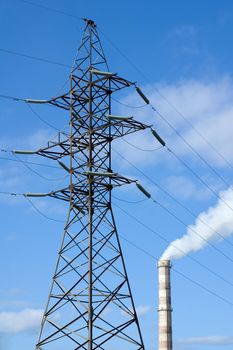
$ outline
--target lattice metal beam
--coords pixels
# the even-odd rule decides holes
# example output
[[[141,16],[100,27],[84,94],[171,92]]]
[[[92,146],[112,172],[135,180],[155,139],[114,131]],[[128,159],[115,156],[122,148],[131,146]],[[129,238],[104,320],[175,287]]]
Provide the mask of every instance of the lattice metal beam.
[[[52,99],[46,102],[70,112],[70,133],[59,133],[56,141],[49,142],[47,146],[36,151],[38,155],[59,161],[60,165],[70,174],[70,183],[66,188],[51,192],[49,196],[69,202],[69,210],[60,249],[47,304],[43,318],[38,342],[36,346],[36,350],[74,350],[78,349],[93,350],[99,349],[104,350],[137,350],[144,349],[141,333],[115,223],[111,205],[111,191],[115,187],[134,182],[112,171],[112,164],[111,145],[114,140],[124,136],[150,127],[131,118],[113,117],[111,107],[111,95],[124,88],[130,87],[133,83],[109,71],[95,23],[90,20],[85,19],[86,25],[78,56],[70,76],[70,88],[68,92],[61,96]]]

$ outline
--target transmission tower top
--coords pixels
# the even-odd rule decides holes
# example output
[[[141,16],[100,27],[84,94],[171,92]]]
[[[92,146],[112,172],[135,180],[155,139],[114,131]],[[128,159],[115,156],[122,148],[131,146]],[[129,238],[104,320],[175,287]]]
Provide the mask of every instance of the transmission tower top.
[[[93,20],[85,18],[82,18],[87,24],[93,27],[96,27],[96,24]]]

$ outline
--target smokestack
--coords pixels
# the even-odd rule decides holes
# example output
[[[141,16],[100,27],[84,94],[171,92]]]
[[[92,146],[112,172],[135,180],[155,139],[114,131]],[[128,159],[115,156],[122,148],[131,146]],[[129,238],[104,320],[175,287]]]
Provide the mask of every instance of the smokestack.
[[[158,265],[158,272],[159,294],[158,317],[158,350],[172,350],[172,319],[171,315],[172,311],[171,304],[171,292],[170,277],[170,273],[171,265],[170,260],[159,260]]]

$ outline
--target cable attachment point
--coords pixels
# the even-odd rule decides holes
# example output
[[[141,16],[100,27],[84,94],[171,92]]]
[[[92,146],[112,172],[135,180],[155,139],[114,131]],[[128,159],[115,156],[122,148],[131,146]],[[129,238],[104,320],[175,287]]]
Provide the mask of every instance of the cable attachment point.
[[[26,193],[22,195],[24,195],[24,197],[44,197],[48,196],[48,193]]]
[[[72,169],[71,169],[66,166],[67,165],[62,162],[58,160],[59,165],[66,171],[69,173],[72,172]]]
[[[35,151],[27,150],[12,150],[12,153],[15,154],[28,155],[37,153]]]
[[[106,114],[105,116],[110,120],[117,121],[126,121],[133,118],[134,117],[120,116]]]
[[[27,103],[38,104],[44,104],[50,102],[47,100],[42,100],[28,99],[23,100]]]
[[[136,182],[136,185],[139,190],[148,198],[151,198],[151,195],[150,194],[140,183]]]
[[[166,145],[165,141],[164,141],[156,131],[156,130],[151,128],[151,132],[153,135],[163,147]]]
[[[150,102],[148,98],[144,95],[140,88],[135,85],[136,90],[137,92],[144,101],[146,104],[150,104]]]

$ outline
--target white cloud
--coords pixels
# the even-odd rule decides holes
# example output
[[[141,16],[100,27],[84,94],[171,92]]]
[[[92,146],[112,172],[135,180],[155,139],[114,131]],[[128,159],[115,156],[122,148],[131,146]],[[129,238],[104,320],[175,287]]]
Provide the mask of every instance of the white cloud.
[[[208,199],[211,195],[210,191],[209,190],[204,188],[201,192],[198,187],[190,178],[182,176],[169,176],[164,180],[164,184],[168,191],[172,194],[177,198],[179,198],[185,200],[189,199],[202,200]]]
[[[0,312],[0,333],[16,333],[33,330],[39,327],[43,314],[43,310],[37,309],[25,309],[25,310],[18,312]]]
[[[17,169],[14,165],[10,165],[6,167],[2,167],[0,170],[0,188],[6,191],[7,191],[8,189],[15,188],[20,185],[20,183],[21,179],[17,176]]]
[[[152,307],[148,305],[140,305],[136,307],[136,312],[138,317],[143,316],[147,314],[151,311]],[[126,316],[128,315],[128,313],[122,310],[121,313],[121,315]]]
[[[136,307],[136,311],[138,316],[142,316],[147,314],[151,311],[152,307],[148,305],[140,305]]]
[[[142,89],[152,103],[162,114],[188,141],[192,146],[214,166],[223,167],[227,165],[216,153],[192,128],[167,102],[168,101],[192,124],[228,161],[233,163],[233,155],[232,151],[233,141],[232,135],[233,131],[232,114],[233,116],[233,80],[229,77],[224,77],[216,81],[186,80],[181,80],[171,84],[156,84],[144,87]],[[193,152],[185,145],[161,118],[157,115],[148,107],[141,109],[136,109],[129,110],[128,114],[133,116],[137,119],[149,124],[153,123],[157,128],[160,134],[167,142],[168,146],[175,150],[181,155],[194,156]],[[121,150],[129,159],[133,153],[138,163],[148,163],[148,160],[157,162],[168,158],[161,152],[149,154],[135,150],[124,144]],[[137,133],[130,137],[130,141],[145,148],[150,148],[159,144],[151,136],[149,132],[143,134]],[[124,103],[134,106],[139,104],[139,97],[133,93],[121,101]],[[125,113],[122,106],[120,112]],[[162,98],[162,94],[166,99]],[[158,89],[161,95],[156,90]]]
[[[51,141],[54,137],[55,131],[52,131],[48,129],[42,128],[36,131],[32,134],[22,138],[23,137],[16,137],[12,138],[8,137],[1,137],[0,142],[0,148],[9,150],[16,149],[32,149],[32,150],[45,146],[50,139]]]
[[[54,138],[54,133],[56,132],[51,132],[51,130],[45,129],[40,129],[37,131],[32,135],[27,138],[25,144],[26,144],[33,149],[41,148],[47,145],[48,141]]]
[[[0,300],[0,309],[9,309],[7,310],[16,309],[20,309],[24,308],[24,309],[33,307],[33,304],[34,303],[23,300],[10,300],[2,299],[4,300]]]
[[[166,43],[168,47],[172,50],[173,55],[177,56],[178,55],[195,55],[199,53],[200,51],[198,43],[198,27],[196,27],[189,25],[181,25],[173,28],[168,35]]]
[[[177,343],[184,344],[188,344],[210,345],[232,345],[233,343],[233,336],[207,336],[205,337],[195,337],[183,339],[178,340]]]
[[[55,219],[60,217],[61,219],[65,217],[66,216],[68,211],[67,205],[68,204],[61,201],[57,201],[54,199],[52,199],[52,203],[49,199],[46,200],[34,198],[33,201],[31,201],[34,205],[35,206],[34,208],[31,204],[31,206],[29,206],[29,210],[30,214],[31,212],[35,213],[36,210],[35,207],[39,210],[40,211],[45,214],[51,215],[54,216]]]

